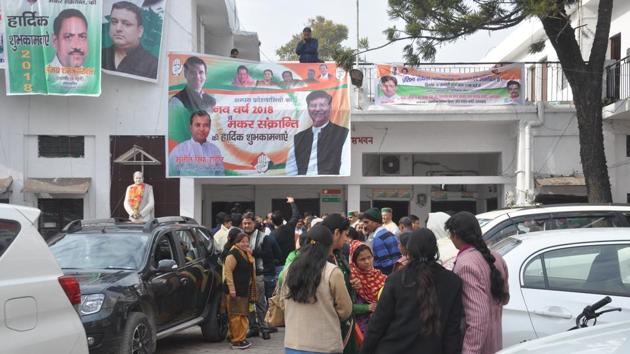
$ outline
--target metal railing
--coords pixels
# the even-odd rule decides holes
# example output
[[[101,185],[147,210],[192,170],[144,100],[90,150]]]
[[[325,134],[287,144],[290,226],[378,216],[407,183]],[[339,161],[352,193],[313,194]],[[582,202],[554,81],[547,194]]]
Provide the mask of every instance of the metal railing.
[[[625,99],[630,97],[630,56],[627,56],[612,64],[605,67],[606,76],[606,97],[610,103]]]
[[[540,101],[549,102],[568,102],[573,100],[573,94],[559,62],[522,62],[524,67],[521,81],[522,95],[524,95],[526,104]],[[515,63],[434,63],[415,66],[416,69],[430,71],[440,73],[471,73],[485,71],[504,65]],[[373,103],[378,82],[376,67],[374,64],[370,64],[364,63],[359,65],[358,69],[362,71],[364,75],[363,83],[362,87],[364,95],[369,102]]]

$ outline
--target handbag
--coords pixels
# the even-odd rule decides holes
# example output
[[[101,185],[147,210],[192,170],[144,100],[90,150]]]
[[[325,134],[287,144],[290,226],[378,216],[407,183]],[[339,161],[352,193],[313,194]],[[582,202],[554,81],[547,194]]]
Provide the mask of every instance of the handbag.
[[[272,296],[268,300],[268,309],[265,317],[265,321],[269,326],[278,327],[284,327],[284,319],[283,300],[281,296],[277,287],[276,287]]]

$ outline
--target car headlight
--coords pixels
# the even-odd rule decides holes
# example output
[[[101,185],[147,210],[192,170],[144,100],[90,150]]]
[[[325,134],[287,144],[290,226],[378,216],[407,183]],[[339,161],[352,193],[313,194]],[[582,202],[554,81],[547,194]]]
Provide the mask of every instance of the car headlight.
[[[88,295],[81,295],[80,314],[83,315],[87,315],[99,312],[100,311],[105,298],[105,294],[92,294]]]

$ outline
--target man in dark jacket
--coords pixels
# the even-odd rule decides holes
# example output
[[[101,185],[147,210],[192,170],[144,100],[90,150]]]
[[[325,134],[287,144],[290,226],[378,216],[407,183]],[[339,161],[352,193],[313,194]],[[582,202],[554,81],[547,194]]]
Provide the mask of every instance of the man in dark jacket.
[[[308,113],[312,120],[312,126],[294,135],[294,143],[289,152],[287,159],[285,170],[286,175],[349,175],[349,161],[344,161],[343,157],[347,155],[349,129],[330,122],[332,97],[324,91],[313,91],[306,96]]]
[[[271,218],[274,228],[269,235],[275,239],[280,248],[281,256],[279,260],[279,268],[281,269],[284,264],[289,253],[295,250],[295,228],[299,218],[299,211],[293,197],[287,197],[287,202],[291,207],[292,215],[288,222],[285,225],[282,215],[279,211],[274,211]],[[279,273],[278,268],[276,273]]]
[[[300,63],[316,63],[321,62],[318,57],[318,40],[312,37],[312,32],[310,27],[304,27],[302,34],[302,40],[297,44],[296,52],[299,56]]]

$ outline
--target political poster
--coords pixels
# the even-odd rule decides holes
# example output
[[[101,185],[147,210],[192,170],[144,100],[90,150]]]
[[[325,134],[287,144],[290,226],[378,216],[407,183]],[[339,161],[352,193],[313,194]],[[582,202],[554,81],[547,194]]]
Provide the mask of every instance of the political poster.
[[[0,68],[4,68],[6,63],[4,51],[4,29],[2,11],[2,7],[0,3]]]
[[[334,63],[263,63],[199,54],[169,53],[169,102],[167,156],[167,176],[221,177],[350,176],[350,107],[346,72],[337,68]]]
[[[101,82],[100,67],[101,29],[99,25],[102,9],[101,0],[16,0],[14,1],[2,1],[2,14],[4,25],[4,50],[7,62],[6,82],[8,95],[70,95],[99,96],[101,91]]]
[[[163,28],[166,5],[166,0],[131,0],[127,1],[113,0],[103,0],[102,43],[102,68],[105,73],[151,82],[157,82],[158,68],[163,32]]]
[[[421,69],[392,65],[377,65],[377,76],[375,92],[375,105],[412,105],[435,104],[460,105],[508,105],[523,104],[522,80],[523,76],[523,64],[509,64],[482,71],[472,72],[450,73],[432,71],[425,68]]]

